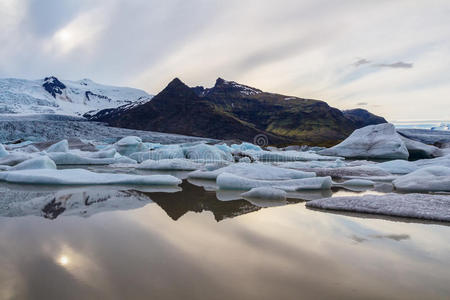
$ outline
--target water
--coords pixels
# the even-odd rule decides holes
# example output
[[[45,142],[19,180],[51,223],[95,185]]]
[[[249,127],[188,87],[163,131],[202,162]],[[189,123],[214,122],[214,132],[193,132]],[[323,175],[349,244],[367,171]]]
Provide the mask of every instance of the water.
[[[210,192],[185,180],[180,189],[160,189],[97,187],[66,188],[0,185],[3,206],[0,221],[0,299],[299,299],[303,298],[328,299],[358,298],[373,299],[448,299],[450,292],[450,227],[443,223],[428,223],[415,220],[352,214],[338,214],[307,209],[301,199],[294,199],[265,208],[265,203],[252,203],[242,199],[234,200],[236,193],[216,194],[211,183]],[[316,193],[309,193],[305,197],[321,197]],[[336,194],[353,193],[337,189]],[[45,210],[39,209],[45,203]]]

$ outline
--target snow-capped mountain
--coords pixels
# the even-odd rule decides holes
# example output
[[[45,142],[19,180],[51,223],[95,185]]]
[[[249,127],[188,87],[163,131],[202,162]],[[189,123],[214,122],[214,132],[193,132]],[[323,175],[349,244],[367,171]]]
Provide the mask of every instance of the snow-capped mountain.
[[[38,80],[29,80],[10,78],[4,79],[0,79],[0,114],[56,114],[80,116],[89,111],[93,111],[116,107],[138,103],[142,104],[150,100],[152,96],[142,90],[133,88],[123,87],[109,86],[96,83],[88,79],[83,79],[78,81],[60,80],[53,76]]]

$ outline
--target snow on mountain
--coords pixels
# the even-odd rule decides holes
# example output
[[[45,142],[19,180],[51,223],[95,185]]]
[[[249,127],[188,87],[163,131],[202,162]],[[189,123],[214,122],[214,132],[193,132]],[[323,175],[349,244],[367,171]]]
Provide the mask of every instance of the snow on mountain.
[[[84,79],[77,81],[61,80],[52,76],[37,80],[29,80],[10,78],[4,79],[0,79],[0,114],[56,114],[80,116],[87,112],[109,108],[115,108],[121,106],[134,106],[135,103],[144,103],[150,100],[152,96],[142,90],[133,88],[102,85],[94,82],[88,79]]]

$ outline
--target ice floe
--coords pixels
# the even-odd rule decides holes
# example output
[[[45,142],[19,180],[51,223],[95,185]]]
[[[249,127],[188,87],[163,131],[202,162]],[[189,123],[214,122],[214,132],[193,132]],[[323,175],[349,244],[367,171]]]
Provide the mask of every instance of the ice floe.
[[[390,173],[395,174],[407,174],[417,170],[419,167],[413,162],[408,161],[404,160],[391,160],[393,161],[389,161],[377,164],[376,167],[380,168]]]
[[[1,145],[0,143],[0,158],[7,156],[9,153],[5,148],[2,143]]]
[[[136,136],[128,136],[121,139],[114,144],[115,147],[117,151],[118,152],[122,155],[124,155],[128,156],[136,152],[141,152],[145,150],[146,150],[146,146],[143,144],[142,139]]]
[[[439,191],[450,191],[450,168],[441,166],[433,166],[429,167],[425,167],[408,174],[400,177],[394,180],[393,183],[396,189],[400,191],[414,191],[418,192]]]
[[[319,151],[319,154],[325,155],[340,156],[348,158],[361,158],[384,159],[408,159],[409,153],[404,143],[395,129],[394,124],[384,123],[386,124],[372,125],[355,130],[349,137],[339,144],[333,147]]]
[[[382,215],[403,217],[416,218],[428,220],[445,221],[450,222],[450,195],[412,194],[400,194],[392,193],[384,195],[370,195],[328,198],[311,201],[305,204],[307,207],[314,208],[363,213],[378,214]]]
[[[285,191],[271,187],[256,187],[258,188],[253,188],[249,191],[243,193],[240,195],[244,198],[258,198],[276,200],[285,200],[287,195]]]
[[[146,176],[122,174],[96,173],[82,169],[65,169],[61,170],[43,169],[32,169],[30,170],[6,171],[0,172],[0,180],[12,183],[32,184],[55,185],[108,185],[112,184],[119,185],[177,185],[181,183],[181,180],[173,176],[167,175],[150,175]]]
[[[152,159],[153,160],[170,159],[185,158],[185,156],[182,148],[178,145],[165,145],[165,146],[158,148],[154,150],[140,152],[136,152],[128,156],[131,158],[137,161],[138,162],[142,162],[146,160]]]
[[[316,177],[299,179],[281,180],[265,180],[251,179],[244,177],[228,173],[221,173],[217,178],[216,182],[219,188],[222,189],[248,190],[253,188],[262,187],[272,187],[283,190],[288,191],[306,190],[323,189],[330,189],[332,185],[331,177]]]
[[[200,171],[202,170],[195,171],[189,174],[189,178],[208,179],[215,180],[220,174],[224,173],[228,173],[252,179],[271,180],[297,179],[304,178],[314,177],[316,176],[314,172],[307,172],[296,170],[287,169],[269,165],[258,163],[236,163],[228,166],[211,171]]]
[[[136,163],[136,161],[132,159],[127,157],[109,158],[93,158],[81,156],[73,153],[68,153],[56,152],[54,153],[48,153],[48,156],[58,165],[105,165],[117,163]]]
[[[52,160],[47,156],[40,156],[22,162],[9,169],[11,171],[21,170],[42,169],[51,169],[55,170],[56,169],[56,165],[54,161]]]
[[[182,170],[191,171],[200,169],[203,165],[187,159],[163,159],[161,160],[147,160],[138,165],[135,167],[139,169],[154,170]]]
[[[210,145],[202,144],[197,145],[183,148],[184,154],[187,159],[195,160],[212,161],[221,161],[219,160],[233,161],[233,157],[232,157],[231,153],[223,151],[216,147]]]
[[[412,140],[402,136],[400,136],[406,147],[409,153],[409,158],[416,158],[414,159],[423,158],[433,158],[438,157],[443,155],[443,154],[442,150],[434,146],[428,145],[425,144],[417,141]]]
[[[65,139],[64,139],[52,145],[48,148],[47,148],[46,152],[50,153],[55,152],[68,152],[69,150],[69,144],[67,140]]]

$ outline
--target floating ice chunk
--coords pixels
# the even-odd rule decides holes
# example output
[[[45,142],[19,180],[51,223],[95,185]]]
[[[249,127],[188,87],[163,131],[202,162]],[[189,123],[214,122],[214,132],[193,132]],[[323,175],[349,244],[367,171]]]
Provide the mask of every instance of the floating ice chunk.
[[[231,147],[233,149],[243,151],[251,150],[254,151],[262,151],[261,147],[257,145],[252,144],[247,142],[244,142],[239,145],[237,144],[232,144]]]
[[[40,152],[40,150],[36,147],[33,145],[29,145],[21,148],[19,148],[13,151],[19,152],[28,153],[33,153]]]
[[[409,161],[403,160],[394,160],[390,161],[377,164],[376,166],[384,170],[393,174],[407,174],[417,170],[418,168],[415,163]]]
[[[414,194],[402,194],[393,193],[384,195],[371,195],[344,197],[337,197],[315,200],[306,203],[306,207],[343,211],[365,213],[414,218],[442,221],[450,221],[450,196],[446,195]]]
[[[270,180],[298,179],[303,178],[315,177],[315,173],[311,172],[305,172],[297,170],[286,169],[260,163],[236,163],[223,168],[218,169],[213,171],[195,171],[189,174],[189,178],[209,179],[214,180],[221,174],[226,172],[227,173],[233,174],[253,179]]]
[[[406,138],[407,137],[400,136],[406,147],[409,153],[409,157],[412,158],[433,158],[438,157],[443,155],[443,152],[438,148],[434,146],[427,145],[423,143]]]
[[[65,139],[64,139],[52,145],[48,148],[47,148],[46,152],[50,153],[55,152],[68,152],[69,150],[69,145],[67,140]]]
[[[9,153],[1,143],[0,145],[0,158],[2,158],[8,155]]]
[[[317,176],[330,176],[336,178],[343,178],[352,176],[353,177],[357,176],[358,177],[371,177],[375,176],[379,177],[386,176],[390,176],[390,173],[380,168],[375,166],[368,165],[366,166],[345,167],[331,168],[322,168],[304,169],[301,170],[305,171],[310,171],[315,172]]]
[[[373,181],[364,179],[352,179],[339,183],[334,183],[334,186],[353,187],[372,187],[376,184]]]
[[[117,153],[115,148],[108,148],[110,149],[106,149],[99,151],[95,152],[91,152],[87,155],[91,158],[113,158],[116,156],[116,152]]]
[[[52,160],[47,156],[40,156],[22,162],[11,168],[10,167],[10,171],[22,170],[39,169],[56,169],[56,165],[54,161]]]
[[[115,147],[117,151],[118,152],[122,155],[130,156],[132,153],[139,152],[146,150],[146,146],[142,143],[142,139],[136,136],[128,136],[121,139],[114,144]]]
[[[450,155],[447,155],[442,157],[430,159],[423,159],[415,161],[414,164],[418,166],[419,168],[431,166],[441,166],[450,167]]]
[[[216,144],[213,146],[224,152],[226,152],[231,153],[233,150],[234,149],[225,144]]]
[[[150,159],[155,160],[168,159],[185,158],[185,156],[182,148],[178,145],[166,145],[151,151],[139,152],[134,153],[129,156],[131,158],[139,162],[142,162]]]
[[[36,170],[30,170],[10,171],[0,172],[0,180],[12,183],[33,184],[56,185],[108,185],[112,184],[117,185],[168,185],[168,186],[181,184],[181,180],[173,176],[167,175],[150,175],[146,176],[122,174],[96,173],[81,169],[65,169],[61,170],[40,169]]]
[[[409,154],[407,148],[392,124],[386,123],[385,124],[373,125],[368,126],[355,130],[349,137],[339,144],[333,147],[319,151],[319,154],[341,156],[349,158],[363,158],[386,159],[408,159]]]
[[[430,167],[422,168],[406,175],[400,177],[394,180],[393,183],[396,189],[402,191],[416,191],[420,192],[437,191],[450,191],[450,168],[446,167],[436,166],[432,166]]]
[[[239,162],[242,163],[251,163],[251,159],[248,157],[243,157],[239,159]]]
[[[286,200],[286,192],[282,190],[271,187],[256,187],[258,188],[253,188],[249,191],[241,194],[242,197],[247,198],[259,198],[263,199],[280,200]]]
[[[201,168],[202,164],[197,163],[190,160],[184,159],[165,159],[161,160],[147,160],[143,162],[137,166],[138,169],[157,170],[184,170],[189,171],[196,170]]]
[[[272,181],[268,180],[263,180],[251,179],[227,173],[221,173],[217,178],[216,182],[220,189],[225,189],[246,190],[258,187],[272,187],[280,189],[287,191],[306,190],[321,189],[330,189],[332,185],[332,181],[330,177],[318,177],[298,179]]]
[[[303,169],[324,168],[332,168],[345,167],[345,164],[343,160],[339,159],[338,159],[334,161],[308,161],[304,162],[300,161],[290,162],[286,162],[277,164],[277,166],[285,168],[296,169]]]
[[[203,144],[199,144],[194,146],[184,148],[184,154],[186,158],[194,160],[213,161],[218,161],[222,160],[233,161],[233,157],[232,157],[231,153],[222,151],[216,147],[209,145]]]
[[[4,157],[0,158],[0,165],[4,165],[13,166],[18,164],[29,159],[33,158],[34,156],[30,154],[15,152],[17,153],[11,153]]]
[[[250,155],[260,161],[271,162],[278,162],[301,161],[334,161],[340,157],[320,155],[316,153],[312,152],[288,151],[246,151],[245,153]]]
[[[136,163],[136,161],[127,157],[111,158],[93,158],[80,156],[73,153],[48,153],[48,156],[58,165],[107,165],[117,163]]]

